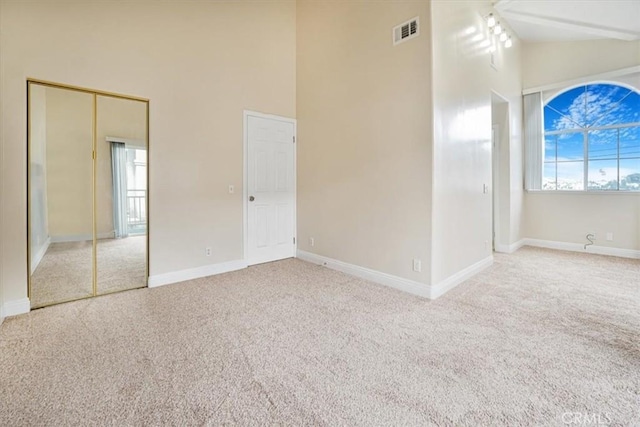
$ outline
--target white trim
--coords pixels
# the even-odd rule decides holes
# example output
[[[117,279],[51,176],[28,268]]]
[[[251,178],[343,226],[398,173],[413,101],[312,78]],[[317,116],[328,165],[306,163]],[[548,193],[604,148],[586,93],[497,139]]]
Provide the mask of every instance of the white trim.
[[[550,90],[565,88],[575,85],[591,82],[595,80],[606,80],[636,73],[640,73],[640,64],[639,66],[635,66],[612,71],[595,75],[587,76],[582,77],[566,81],[531,88],[523,89],[522,94],[525,95],[537,92],[544,92]]]
[[[12,301],[8,301],[3,304],[3,312],[2,317],[8,317],[22,314],[29,313],[31,308],[30,306],[30,302],[28,298],[21,299]]]
[[[495,9],[506,9],[511,6],[508,5],[514,1],[515,0],[498,0],[493,5]]]
[[[152,288],[175,283],[182,282],[195,279],[234,271],[246,268],[248,264],[243,260],[236,260],[187,269],[151,276],[148,279],[148,287]]]
[[[602,246],[596,245],[591,245],[584,249],[584,244],[565,242],[554,241],[526,238],[528,239],[524,239],[524,246],[529,246],[567,251],[604,255],[636,259],[640,259],[640,250],[636,250]]]
[[[492,129],[492,142],[491,146],[492,152],[492,176],[491,189],[493,221],[492,227],[493,231],[492,242],[494,250],[501,246],[500,242],[503,237],[500,229],[501,221],[500,208],[502,200],[500,194],[502,186],[501,181],[501,175],[505,175],[505,171],[501,169],[501,147],[508,147],[510,144],[509,136],[510,132],[511,110],[511,106],[508,99],[495,90],[491,90],[491,95],[492,115],[491,119]],[[493,117],[493,105],[500,106],[506,104],[506,119],[504,123],[499,123],[495,123],[495,117]],[[501,141],[501,131],[505,131],[507,135],[506,146],[505,141]],[[505,128],[500,128],[504,124]]]
[[[135,147],[139,147],[142,149],[146,149],[146,145],[144,140],[131,139],[127,138],[114,137],[110,136],[106,136],[105,139],[106,142],[110,142],[123,143],[127,146]]]
[[[495,252],[502,253],[513,253],[515,252],[523,246],[525,245],[525,239],[522,239],[518,241],[509,245],[496,245]]]
[[[347,263],[319,255],[307,252],[302,250],[297,250],[297,258],[305,261],[324,266],[328,268],[348,274],[383,285],[426,298],[430,298],[429,286],[425,284],[363,267]]]
[[[39,251],[35,254],[34,259],[31,261],[30,266],[31,270],[31,274],[33,274],[46,253],[51,243],[51,237],[49,236],[45,242],[41,247]]]
[[[640,196],[640,191],[620,190],[608,190],[610,191],[602,190],[599,191],[595,190],[531,190],[525,190],[526,193],[531,194],[545,194],[568,195],[617,195]]]
[[[491,255],[487,257],[445,279],[437,284],[431,286],[430,293],[430,298],[435,299],[444,294],[465,281],[489,267],[493,264],[493,256]]]
[[[492,207],[492,230],[493,234],[492,239],[492,245],[494,249],[498,247],[501,238],[500,227],[501,223],[500,212],[500,139],[499,133],[501,129],[499,124],[492,124],[492,141],[491,145],[492,155],[492,180],[491,185]]]
[[[509,253],[510,247],[507,245],[500,244],[496,244],[494,250],[494,252],[501,253]]]
[[[293,135],[295,139],[293,150],[294,171],[293,176],[293,225],[295,242],[294,245],[294,254],[296,253],[298,245],[297,232],[297,146],[298,142],[297,133],[297,120],[292,118],[248,110],[243,110],[243,189],[242,193],[243,197],[243,235],[242,239],[243,245],[243,258],[246,264],[248,261],[248,189],[248,120],[249,116],[266,119],[282,121],[293,124]]]
[[[640,39],[640,34],[634,31],[630,31],[613,27],[609,27],[586,23],[579,21],[550,17],[523,12],[510,11],[505,8],[500,8],[496,6],[502,17],[506,19],[520,22],[565,30],[587,33],[594,36],[602,38],[616,39],[626,41],[634,41]]]

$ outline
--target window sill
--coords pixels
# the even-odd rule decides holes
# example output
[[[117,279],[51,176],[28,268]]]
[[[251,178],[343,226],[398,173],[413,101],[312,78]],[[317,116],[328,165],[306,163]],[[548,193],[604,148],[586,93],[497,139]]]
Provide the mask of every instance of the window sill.
[[[540,194],[571,195],[617,195],[636,196],[640,197],[640,191],[621,191],[617,190],[613,191],[591,191],[569,190],[525,190],[526,193],[533,194]]]

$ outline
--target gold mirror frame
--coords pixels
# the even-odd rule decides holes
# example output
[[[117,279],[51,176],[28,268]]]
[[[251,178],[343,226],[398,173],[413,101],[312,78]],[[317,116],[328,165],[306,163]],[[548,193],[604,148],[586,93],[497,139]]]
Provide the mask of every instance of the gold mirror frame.
[[[86,297],[75,298],[31,308],[32,309],[105,295],[125,291],[120,290],[98,294],[97,284],[97,194],[96,190],[97,178],[97,96],[103,96],[146,103],[146,158],[147,164],[146,171],[147,189],[150,189],[150,177],[149,153],[150,149],[149,108],[149,99],[87,88],[31,78],[27,78],[27,205],[27,296],[30,300],[32,295],[31,280],[31,137],[31,85],[35,84],[47,87],[69,90],[91,94],[93,98],[92,105],[92,206],[92,285],[93,295]],[[148,284],[150,259],[149,254],[150,219],[149,202],[149,192],[148,190],[145,203],[147,225],[146,234],[146,287]]]

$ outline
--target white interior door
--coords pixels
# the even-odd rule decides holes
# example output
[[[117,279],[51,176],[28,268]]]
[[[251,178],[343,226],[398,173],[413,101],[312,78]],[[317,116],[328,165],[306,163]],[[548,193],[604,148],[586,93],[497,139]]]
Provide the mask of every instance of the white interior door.
[[[247,236],[246,241],[247,247],[246,256],[249,265],[273,261],[295,256],[295,125],[290,120],[247,115]]]

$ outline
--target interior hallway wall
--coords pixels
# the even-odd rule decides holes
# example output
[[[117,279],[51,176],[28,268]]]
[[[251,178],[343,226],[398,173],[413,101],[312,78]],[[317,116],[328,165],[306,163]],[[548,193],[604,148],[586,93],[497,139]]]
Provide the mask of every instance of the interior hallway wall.
[[[492,39],[483,17],[492,11],[490,1],[455,1],[433,0],[431,4],[432,15],[434,131],[432,282],[437,284],[484,262],[491,257],[492,221],[492,202],[490,192],[483,193],[483,185],[491,185],[491,94],[493,90],[509,101],[510,132],[508,160],[509,182],[507,203],[509,207],[509,232],[507,242],[512,243],[521,239],[522,205],[522,160],[521,119],[522,115],[520,54],[521,44],[513,34],[513,47],[507,49],[499,44],[495,56],[495,69],[490,64],[489,44]]]

